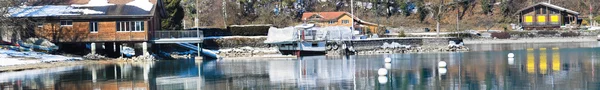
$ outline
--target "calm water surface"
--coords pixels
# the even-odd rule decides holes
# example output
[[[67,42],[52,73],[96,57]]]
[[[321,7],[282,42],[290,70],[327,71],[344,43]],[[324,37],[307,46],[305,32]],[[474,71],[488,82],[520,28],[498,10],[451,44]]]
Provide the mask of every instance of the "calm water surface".
[[[523,44],[468,45],[474,51],[470,52],[448,53],[403,54],[336,57],[315,56],[292,59],[264,59],[242,60],[228,60],[196,62],[192,60],[162,61],[150,63],[76,66],[3,73],[0,73],[0,89],[49,89],[72,90],[148,90],[234,90],[246,89],[253,90],[276,89],[306,89],[310,90],[317,89],[398,90],[420,90],[424,89],[435,90],[463,90],[476,89],[511,90],[518,89],[557,90],[600,89],[599,65],[600,53],[599,43],[565,43]],[[379,76],[376,71],[381,68],[388,68],[390,74],[383,76]],[[445,68],[437,68],[437,61],[447,61],[449,65]],[[388,56],[393,59],[392,63],[386,65],[383,60]],[[515,57],[511,59],[507,57],[507,53],[514,53]]]

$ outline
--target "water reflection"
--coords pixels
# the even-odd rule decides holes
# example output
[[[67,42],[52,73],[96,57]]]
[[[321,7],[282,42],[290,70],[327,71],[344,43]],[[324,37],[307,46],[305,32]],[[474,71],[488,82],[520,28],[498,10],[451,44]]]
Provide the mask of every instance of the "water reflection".
[[[348,89],[363,90],[378,89],[382,90],[429,89],[520,89],[598,89],[598,82],[595,69],[598,67],[597,62],[599,48],[575,48],[540,47],[515,50],[450,53],[408,54],[332,57],[320,56],[304,57],[293,60],[280,60],[276,59],[258,60],[229,60],[196,62],[192,60],[163,61],[152,63],[120,64],[106,65],[89,65],[4,73],[0,73],[0,89],[51,89],[84,90],[96,89],[157,90],[173,89],[182,90],[196,90],[201,89],[205,90],[272,89]],[[383,76],[377,75],[377,69],[384,68],[388,69],[388,74]],[[447,67],[441,68],[436,64],[440,61],[447,61]],[[386,65],[384,61],[384,57],[389,57],[394,60]],[[512,59],[507,57],[508,52],[516,54]]]

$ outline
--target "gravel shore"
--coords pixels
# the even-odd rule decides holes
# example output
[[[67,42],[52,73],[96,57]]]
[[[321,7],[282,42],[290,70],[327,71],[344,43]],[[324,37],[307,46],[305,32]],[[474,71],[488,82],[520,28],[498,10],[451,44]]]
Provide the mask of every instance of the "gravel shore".
[[[580,37],[545,37],[527,38],[509,39],[464,39],[464,44],[496,44],[515,43],[544,43],[563,42],[597,42],[597,41],[596,37],[592,36],[584,36]]]

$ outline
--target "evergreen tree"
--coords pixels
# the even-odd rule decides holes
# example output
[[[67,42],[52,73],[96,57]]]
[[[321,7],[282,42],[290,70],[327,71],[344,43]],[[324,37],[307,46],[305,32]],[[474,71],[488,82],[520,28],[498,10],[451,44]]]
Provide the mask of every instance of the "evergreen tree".
[[[162,18],[161,23],[161,29],[166,30],[179,30],[183,28],[182,24],[182,20],[184,17],[184,11],[182,6],[181,8],[180,1],[182,0],[164,0],[164,6],[165,12],[167,15],[167,16]]]

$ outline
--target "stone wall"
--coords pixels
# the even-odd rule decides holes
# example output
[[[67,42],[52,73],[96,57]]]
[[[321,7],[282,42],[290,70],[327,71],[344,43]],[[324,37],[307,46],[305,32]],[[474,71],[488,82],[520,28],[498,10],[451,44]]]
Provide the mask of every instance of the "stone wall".
[[[203,47],[210,49],[225,49],[243,47],[255,47],[266,48],[270,45],[263,43],[266,39],[266,36],[257,36],[245,37],[239,36],[241,37],[228,37],[213,39],[204,40]]]

